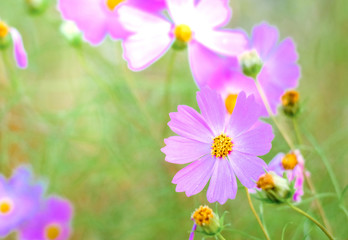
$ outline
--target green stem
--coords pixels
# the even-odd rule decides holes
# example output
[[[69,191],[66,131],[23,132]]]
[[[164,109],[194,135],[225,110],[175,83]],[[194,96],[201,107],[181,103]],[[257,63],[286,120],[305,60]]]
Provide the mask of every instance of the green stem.
[[[303,142],[302,139],[300,132],[300,130],[298,124],[297,119],[298,118],[294,117],[293,116],[292,121],[294,128],[296,137],[299,145],[301,146]]]
[[[222,233],[218,233],[216,236],[217,238],[221,240],[225,240],[225,238],[220,234]]]
[[[265,227],[263,226],[262,222],[256,212],[254,207],[249,193],[248,188],[245,187],[247,197],[249,205],[253,213],[261,228],[267,240],[270,240],[270,238]]]
[[[323,225],[318,222],[318,221],[302,210],[298,208],[289,202],[286,203],[292,208],[292,209],[301,214],[310,220],[318,226],[326,235],[330,240],[333,240],[334,238]]]
[[[273,121],[277,127],[283,137],[291,149],[291,150],[295,150],[295,147],[291,139],[286,133],[286,132],[281,125],[277,120],[274,115],[272,111],[266,95],[265,94],[262,87],[259,82],[257,78],[255,80],[256,86],[263,102],[268,113],[270,117]]]
[[[166,77],[165,86],[164,106],[166,117],[165,125],[163,129],[163,137],[165,137],[165,136],[167,125],[168,112],[170,111],[171,101],[170,92],[171,94],[171,87],[172,77],[176,55],[176,51],[174,50],[173,49],[170,58]]]

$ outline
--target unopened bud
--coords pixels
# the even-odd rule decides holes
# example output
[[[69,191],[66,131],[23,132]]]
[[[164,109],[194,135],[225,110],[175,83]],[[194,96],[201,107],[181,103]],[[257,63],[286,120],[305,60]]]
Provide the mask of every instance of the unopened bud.
[[[47,8],[49,4],[49,0],[25,0],[26,3],[30,12],[34,14],[39,14],[45,11]]]
[[[3,21],[0,20],[0,50],[2,49],[6,49],[10,44],[11,42],[10,29],[8,25]]]
[[[80,46],[82,42],[82,34],[74,22],[70,21],[66,21],[62,23],[60,27],[60,31],[64,37],[68,40],[69,43],[76,47]]]
[[[251,77],[255,79],[262,69],[263,63],[256,50],[252,50],[250,51],[244,52],[243,54],[239,56],[239,61],[242,68],[243,73],[247,76]]]
[[[262,175],[257,182],[257,187],[262,189],[266,194],[267,198],[275,202],[280,202],[284,201],[290,197],[291,197],[290,187],[289,184],[288,180],[283,178],[279,176],[275,173],[274,172],[270,172]]]
[[[214,213],[212,209],[207,206],[200,206],[199,208],[195,210],[191,217],[195,222],[203,231],[205,233],[209,235],[214,235],[220,233],[222,228],[219,217]]]
[[[282,96],[281,101],[282,99],[282,104],[283,112],[288,116],[292,117],[296,115],[299,111],[299,98],[300,96],[298,92],[294,90],[288,90],[290,91],[286,91]]]

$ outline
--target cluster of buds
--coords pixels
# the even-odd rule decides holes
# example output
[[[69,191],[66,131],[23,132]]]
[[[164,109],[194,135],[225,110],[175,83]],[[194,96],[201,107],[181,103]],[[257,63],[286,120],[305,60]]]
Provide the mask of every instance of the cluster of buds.
[[[284,93],[281,99],[282,103],[282,107],[283,111],[287,116],[292,117],[296,116],[300,109],[299,103],[300,97],[299,93],[295,90],[289,90]]]
[[[281,177],[276,174],[277,173],[271,172],[269,172],[264,174],[258,179],[257,183],[257,187],[265,192],[268,199],[269,200],[274,203],[281,203],[286,201],[292,197],[293,193],[293,187],[286,178]]]

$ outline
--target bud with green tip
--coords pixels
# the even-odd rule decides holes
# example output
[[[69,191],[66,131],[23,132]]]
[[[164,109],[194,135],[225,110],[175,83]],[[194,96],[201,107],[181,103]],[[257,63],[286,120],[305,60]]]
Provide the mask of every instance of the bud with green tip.
[[[82,34],[74,22],[70,21],[65,21],[61,24],[60,29],[60,31],[64,37],[68,40],[69,43],[75,47],[79,47],[82,43]]]
[[[247,76],[251,77],[255,79],[262,69],[263,63],[256,50],[250,50],[252,51],[247,51],[240,55],[239,57],[239,61],[242,68],[243,73]]]
[[[295,117],[300,111],[300,105],[299,103],[300,97],[299,93],[295,90],[289,90],[284,93],[281,98],[282,103],[282,107],[284,114],[290,117]]]
[[[33,14],[40,14],[44,12],[47,8],[49,4],[49,0],[25,0],[26,3],[28,8],[29,12]]]

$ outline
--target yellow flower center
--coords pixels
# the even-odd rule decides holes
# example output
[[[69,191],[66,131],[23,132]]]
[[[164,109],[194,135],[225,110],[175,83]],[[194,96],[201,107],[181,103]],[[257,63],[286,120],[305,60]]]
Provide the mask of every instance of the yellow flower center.
[[[5,215],[9,213],[13,210],[13,205],[10,200],[6,199],[2,199],[4,200],[0,200],[0,215]]]
[[[232,139],[224,134],[221,134],[213,139],[212,149],[211,152],[212,156],[223,158],[227,157],[228,155],[232,150],[233,145],[232,140]]]
[[[177,40],[181,41],[186,43],[190,41],[192,37],[192,32],[189,26],[188,26],[184,24],[179,24],[181,25],[176,26],[174,30],[174,34]]]
[[[0,22],[0,38],[5,38],[7,35],[9,31],[9,27],[7,26],[5,22],[1,21]]]
[[[55,224],[49,224],[45,229],[45,235],[47,240],[55,240],[59,238],[57,237],[59,237],[61,233],[61,229],[59,225]]]
[[[106,4],[109,9],[109,10],[113,11],[119,4],[125,1],[126,0],[107,0]]]
[[[299,93],[297,91],[293,90],[288,90],[290,91],[286,91],[283,95],[281,99],[282,101],[282,105],[285,106],[293,106],[298,103],[299,99]]]
[[[286,170],[293,170],[298,163],[296,155],[294,153],[291,153],[287,154],[283,157],[282,162],[283,168]]]
[[[195,221],[197,225],[204,226],[202,225],[207,225],[209,224],[211,219],[214,217],[213,210],[207,206],[201,206],[193,213],[192,217]]]
[[[237,99],[238,95],[236,94],[229,94],[225,100],[225,104],[226,108],[230,115],[231,113],[232,115],[235,106],[236,104]]]
[[[275,186],[274,179],[273,181],[273,176],[271,174],[267,173],[261,176],[257,182],[257,187],[263,189],[261,190],[266,190],[273,189]]]

